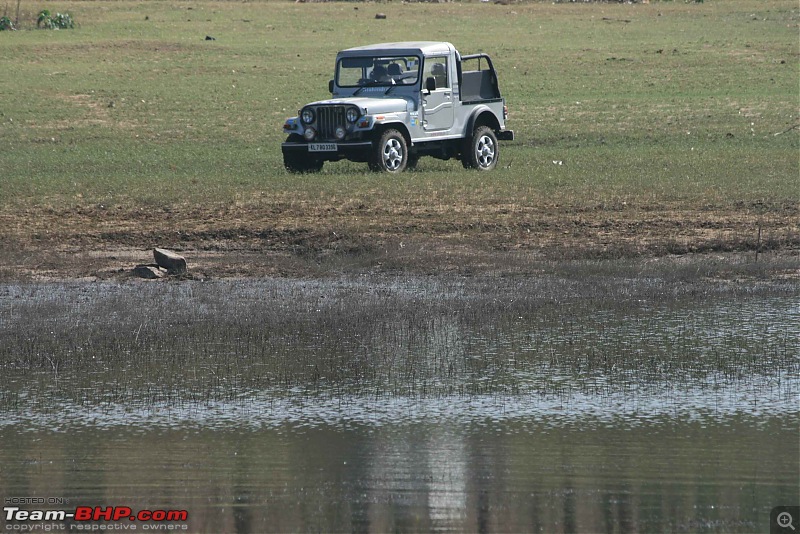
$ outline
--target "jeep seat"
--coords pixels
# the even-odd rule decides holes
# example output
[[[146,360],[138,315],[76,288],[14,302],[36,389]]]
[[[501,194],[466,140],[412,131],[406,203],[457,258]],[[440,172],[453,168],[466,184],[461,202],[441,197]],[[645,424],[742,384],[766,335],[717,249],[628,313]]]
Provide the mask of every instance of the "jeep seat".
[[[435,79],[437,88],[443,88],[447,86],[447,75],[445,65],[442,63],[434,63],[431,68],[431,73]]]

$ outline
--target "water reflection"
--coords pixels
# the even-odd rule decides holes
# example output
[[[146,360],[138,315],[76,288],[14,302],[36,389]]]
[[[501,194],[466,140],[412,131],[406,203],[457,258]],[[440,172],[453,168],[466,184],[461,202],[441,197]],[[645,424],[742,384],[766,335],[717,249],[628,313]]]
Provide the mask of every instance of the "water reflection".
[[[5,412],[0,420],[0,428],[13,427],[19,432],[37,432],[44,428],[63,432],[83,428],[169,428],[179,425],[186,428],[241,429],[279,428],[287,424],[300,428],[361,425],[376,427],[399,424],[433,423],[445,425],[489,425],[511,420],[531,420],[548,427],[580,426],[588,429],[621,425],[632,428],[654,421],[676,418],[700,422],[744,415],[752,418],[796,415],[800,376],[788,377],[756,377],[745,384],[725,385],[724,381],[713,378],[692,387],[673,388],[653,387],[602,394],[571,391],[562,395],[520,394],[493,394],[462,396],[337,396],[308,393],[288,396],[282,391],[260,391],[234,400],[198,402],[183,400],[91,404],[59,399],[57,407],[31,394],[23,394],[17,410]]]
[[[135,509],[187,509],[190,530],[200,532],[389,531],[521,532],[766,531],[771,507],[798,501],[800,461],[797,454],[800,381],[800,302],[795,294],[722,296],[698,300],[658,297],[628,288],[620,300],[618,287],[587,300],[547,286],[470,287],[417,280],[410,283],[320,285],[285,281],[145,286],[13,286],[0,289],[0,496],[63,496],[73,505],[129,506]]]
[[[535,415],[524,419],[471,425],[416,423],[390,425],[298,426],[214,430],[176,425],[162,430],[94,429],[65,433],[14,433],[4,428],[0,490],[5,495],[65,496],[72,503],[99,505],[124,504],[138,509],[179,507],[190,511],[189,525],[194,532],[370,531],[549,532],[588,531],[620,532],[721,530],[749,532],[763,530],[774,502],[797,497],[796,420],[788,417],[753,418],[737,416],[697,421],[669,418],[629,428],[624,425],[552,427]]]

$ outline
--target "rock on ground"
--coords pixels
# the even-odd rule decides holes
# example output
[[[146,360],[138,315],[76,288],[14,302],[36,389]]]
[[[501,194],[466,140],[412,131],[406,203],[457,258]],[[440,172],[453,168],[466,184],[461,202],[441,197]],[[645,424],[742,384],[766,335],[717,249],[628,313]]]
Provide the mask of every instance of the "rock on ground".
[[[156,279],[163,278],[166,272],[156,265],[138,265],[132,270],[135,277],[146,279]]]
[[[155,248],[153,250],[154,257],[157,265],[167,270],[170,275],[179,275],[186,274],[188,271],[187,264],[185,258],[167,249]]]

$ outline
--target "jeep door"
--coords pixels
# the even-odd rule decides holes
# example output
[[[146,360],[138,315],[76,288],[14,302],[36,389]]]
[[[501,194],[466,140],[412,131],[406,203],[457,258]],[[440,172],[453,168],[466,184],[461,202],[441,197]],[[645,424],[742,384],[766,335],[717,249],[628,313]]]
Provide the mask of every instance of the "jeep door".
[[[450,130],[454,123],[454,108],[453,93],[451,87],[449,56],[426,56],[423,69],[422,122],[425,131],[435,131]],[[425,81],[429,78],[434,78],[437,87],[429,93],[425,90]]]

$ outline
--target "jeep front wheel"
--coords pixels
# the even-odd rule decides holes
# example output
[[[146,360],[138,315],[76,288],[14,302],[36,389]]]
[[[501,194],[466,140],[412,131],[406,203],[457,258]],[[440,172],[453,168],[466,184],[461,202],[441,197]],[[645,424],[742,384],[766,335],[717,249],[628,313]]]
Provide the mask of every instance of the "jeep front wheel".
[[[465,168],[473,168],[484,171],[492,170],[496,166],[499,155],[499,148],[496,135],[492,129],[486,126],[478,126],[473,132],[472,136],[467,139],[462,154],[462,163]]]
[[[370,169],[377,172],[400,173],[406,169],[409,157],[406,140],[400,132],[394,129],[389,129],[384,132],[373,145],[369,165]]]

